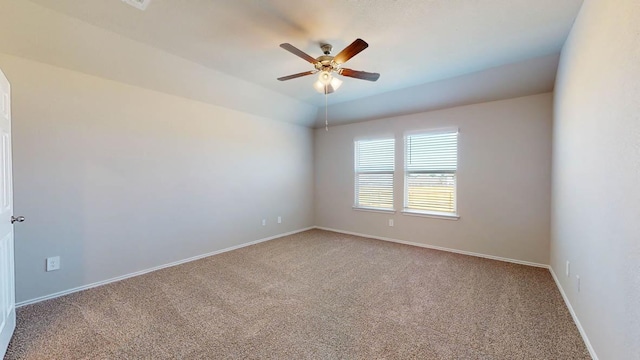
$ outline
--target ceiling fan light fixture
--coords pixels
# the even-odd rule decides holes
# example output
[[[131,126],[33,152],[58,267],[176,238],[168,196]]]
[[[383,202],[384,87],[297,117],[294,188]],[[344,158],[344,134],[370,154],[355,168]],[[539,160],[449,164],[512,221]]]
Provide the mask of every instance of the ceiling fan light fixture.
[[[332,81],[333,77],[330,73],[331,72],[324,70],[326,71],[321,71],[319,75],[318,81],[325,85],[330,85],[331,81]]]
[[[324,84],[319,80],[317,80],[313,85],[314,89],[319,93],[324,94],[325,92],[325,84]],[[327,94],[332,92],[331,88],[330,90],[330,86],[329,84],[326,88]]]
[[[336,90],[342,85],[343,81],[335,77],[331,77],[331,80],[327,83],[326,84],[321,80],[320,79],[314,83],[314,89],[318,92],[322,94],[325,94],[325,90],[327,95],[328,94],[332,93]]]
[[[330,83],[330,86],[335,90],[336,90],[342,85],[343,81],[335,77],[333,77]]]

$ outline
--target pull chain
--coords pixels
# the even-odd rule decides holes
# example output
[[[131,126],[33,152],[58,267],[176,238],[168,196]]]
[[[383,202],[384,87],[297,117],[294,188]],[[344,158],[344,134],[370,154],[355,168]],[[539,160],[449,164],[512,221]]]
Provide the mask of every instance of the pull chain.
[[[328,84],[325,84],[325,129],[327,133],[328,131],[328,107],[327,96],[328,96],[327,92],[328,88]]]

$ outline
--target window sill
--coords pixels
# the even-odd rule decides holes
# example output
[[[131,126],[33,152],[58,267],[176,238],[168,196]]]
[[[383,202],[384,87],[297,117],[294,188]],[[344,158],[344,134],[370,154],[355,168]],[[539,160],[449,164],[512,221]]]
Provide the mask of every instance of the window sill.
[[[404,216],[405,215],[423,217],[434,218],[446,220],[452,220],[456,221],[460,219],[460,216],[456,215],[444,214],[431,213],[412,210],[403,210],[402,212]]]
[[[395,214],[396,212],[395,210],[389,209],[379,209],[373,208],[359,207],[353,206],[352,208],[353,210],[369,212],[374,212],[391,214]]]

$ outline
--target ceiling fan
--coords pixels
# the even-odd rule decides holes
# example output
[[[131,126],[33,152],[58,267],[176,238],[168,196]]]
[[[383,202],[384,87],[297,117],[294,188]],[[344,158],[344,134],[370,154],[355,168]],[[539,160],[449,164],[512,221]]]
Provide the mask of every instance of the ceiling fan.
[[[335,56],[331,56],[332,45],[322,43],[320,47],[324,55],[314,58],[299,49],[288,43],[280,44],[280,47],[307,61],[314,66],[314,70],[299,73],[278,78],[279,81],[284,81],[317,73],[320,73],[318,81],[313,85],[318,92],[328,94],[334,92],[343,82],[331,74],[334,72],[342,76],[371,81],[377,81],[381,74],[343,68],[342,65],[369,46],[364,40],[358,38]]]

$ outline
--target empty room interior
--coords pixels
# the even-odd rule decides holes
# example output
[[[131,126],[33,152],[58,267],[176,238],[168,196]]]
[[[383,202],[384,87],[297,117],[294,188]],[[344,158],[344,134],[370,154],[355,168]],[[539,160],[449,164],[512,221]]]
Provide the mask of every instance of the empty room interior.
[[[41,0],[0,0],[0,356],[14,359],[640,359],[640,2],[636,0],[343,0],[315,1]]]

